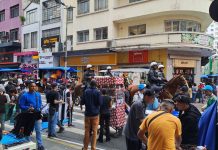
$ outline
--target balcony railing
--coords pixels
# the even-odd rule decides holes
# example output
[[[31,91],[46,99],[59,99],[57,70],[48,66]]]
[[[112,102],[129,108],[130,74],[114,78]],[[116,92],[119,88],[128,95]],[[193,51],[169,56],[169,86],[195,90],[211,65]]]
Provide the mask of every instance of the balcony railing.
[[[143,35],[131,36],[123,38],[118,38],[113,40],[111,48],[116,50],[123,49],[127,49],[148,48],[146,49],[159,48],[178,47],[189,47],[204,48],[208,49],[213,50],[213,44],[214,38],[208,35],[202,33],[186,32],[164,32],[166,33],[149,34]]]

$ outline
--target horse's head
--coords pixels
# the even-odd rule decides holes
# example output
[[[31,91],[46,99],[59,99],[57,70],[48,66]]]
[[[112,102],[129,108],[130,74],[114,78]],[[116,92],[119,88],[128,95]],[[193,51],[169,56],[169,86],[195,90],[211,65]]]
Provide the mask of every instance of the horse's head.
[[[174,95],[179,87],[184,86],[184,85],[188,86],[188,84],[186,80],[183,75],[180,75],[176,76],[173,78],[168,82],[167,83],[165,87],[166,90],[172,95]]]
[[[188,84],[186,80],[183,75],[179,75],[174,77],[165,85],[172,86],[181,86],[188,85]]]

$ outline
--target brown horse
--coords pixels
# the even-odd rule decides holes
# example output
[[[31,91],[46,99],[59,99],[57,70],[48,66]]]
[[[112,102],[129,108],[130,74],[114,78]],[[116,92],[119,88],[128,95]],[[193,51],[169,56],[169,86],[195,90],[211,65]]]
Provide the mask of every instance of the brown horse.
[[[162,90],[159,94],[159,98],[160,100],[167,99],[172,99],[176,93],[179,87],[184,86],[186,85],[188,88],[188,84],[185,78],[183,77],[185,76],[179,75],[177,76],[176,76],[173,78],[168,82],[166,84]]]
[[[74,93],[73,100],[74,98],[74,103],[76,106],[80,105],[81,97],[83,94],[83,87],[82,89],[83,84],[81,83],[79,84],[77,84],[74,89]]]
[[[176,92],[180,86],[184,86],[184,85],[188,86],[186,79],[181,75],[179,75],[174,77],[169,81],[168,81],[164,87],[160,92],[159,94],[159,98],[160,100],[167,99],[172,99]],[[128,88],[128,89],[130,93],[130,100],[132,99],[136,92],[138,92],[138,85],[130,85]]]

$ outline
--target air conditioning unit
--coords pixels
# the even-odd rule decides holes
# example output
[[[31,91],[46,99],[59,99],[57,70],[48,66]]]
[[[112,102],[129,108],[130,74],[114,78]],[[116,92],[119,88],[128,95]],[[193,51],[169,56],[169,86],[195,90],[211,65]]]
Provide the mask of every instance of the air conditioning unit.
[[[116,47],[116,41],[114,40],[109,40],[111,41],[107,41],[107,47],[110,48]]]

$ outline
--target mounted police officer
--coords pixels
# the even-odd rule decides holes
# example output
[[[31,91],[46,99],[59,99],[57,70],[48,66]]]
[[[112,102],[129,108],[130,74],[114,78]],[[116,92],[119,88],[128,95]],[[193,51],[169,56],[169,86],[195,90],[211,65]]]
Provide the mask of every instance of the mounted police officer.
[[[165,69],[164,65],[160,64],[158,67],[158,76],[161,81],[160,80],[160,85],[162,85],[166,83],[167,81],[164,74],[164,67]]]
[[[159,92],[160,91],[162,87],[160,86],[161,80],[158,76],[158,63],[156,62],[152,62],[150,65],[150,69],[148,73],[148,81],[151,87],[155,92]]]
[[[92,71],[93,66],[90,64],[89,63],[86,67],[86,71],[84,72],[83,81],[83,82],[85,86],[85,88],[90,87],[90,83],[92,79],[93,79],[95,75],[93,69]]]
[[[112,73],[111,72],[112,68],[113,67],[109,66],[108,65],[107,70],[105,74],[105,76],[108,76],[113,77]]]

